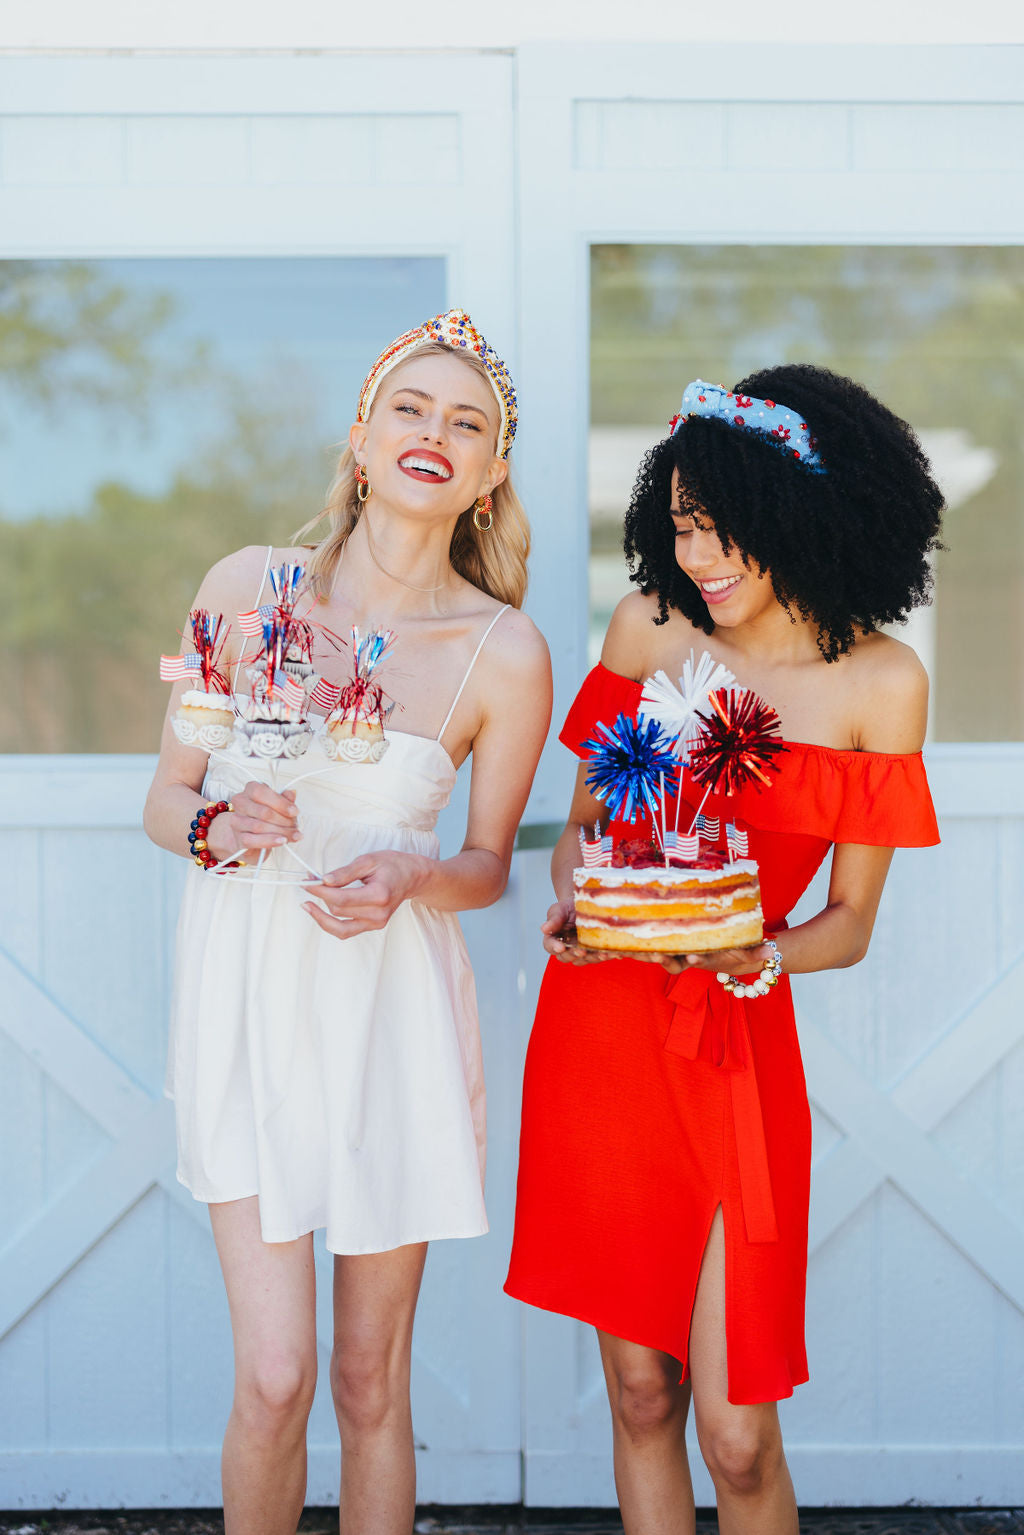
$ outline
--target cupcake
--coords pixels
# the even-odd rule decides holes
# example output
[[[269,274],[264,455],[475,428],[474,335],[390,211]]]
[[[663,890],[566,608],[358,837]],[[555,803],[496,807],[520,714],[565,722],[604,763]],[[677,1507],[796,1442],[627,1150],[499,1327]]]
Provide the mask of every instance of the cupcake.
[[[325,728],[325,749],[332,760],[344,760],[355,763],[377,763],[388,747],[379,710],[370,715],[354,714],[350,711],[336,712],[328,718]]]
[[[184,692],[172,721],[172,727],[176,737],[182,744],[198,746],[209,751],[223,748],[230,738],[234,719],[233,701],[229,695],[219,692],[209,692],[199,687]]]

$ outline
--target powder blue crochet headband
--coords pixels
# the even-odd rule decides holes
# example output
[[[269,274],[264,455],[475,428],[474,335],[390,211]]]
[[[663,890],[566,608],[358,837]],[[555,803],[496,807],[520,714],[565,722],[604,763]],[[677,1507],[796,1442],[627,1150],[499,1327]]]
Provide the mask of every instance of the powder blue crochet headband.
[[[697,380],[685,386],[679,412],[670,422],[670,435],[675,435],[690,416],[721,420],[728,424],[761,433],[816,473],[825,473],[824,465],[816,450],[816,440],[800,413],[769,399],[762,400],[726,391],[721,387]]]

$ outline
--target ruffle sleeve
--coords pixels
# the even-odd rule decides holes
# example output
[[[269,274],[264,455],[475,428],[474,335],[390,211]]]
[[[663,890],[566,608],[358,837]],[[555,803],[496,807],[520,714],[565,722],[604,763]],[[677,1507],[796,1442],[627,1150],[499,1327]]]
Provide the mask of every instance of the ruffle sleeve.
[[[558,739],[575,754],[581,758],[586,755],[582,748],[584,742],[592,736],[595,724],[600,720],[612,726],[619,713],[635,714],[642,694],[642,684],[614,672],[598,663],[586,677],[569,711]]]
[[[831,837],[835,843],[858,843],[890,847],[920,847],[936,845],[940,839],[922,754],[889,754],[866,752],[837,752],[822,748],[803,748],[801,774],[803,789],[817,800],[830,803]]]
[[[772,833],[794,832],[824,838],[831,842],[893,847],[922,847],[936,845],[940,840],[922,754],[889,754],[835,749],[791,741],[778,761],[779,771],[768,790],[744,788],[735,797],[713,796],[709,810]]]

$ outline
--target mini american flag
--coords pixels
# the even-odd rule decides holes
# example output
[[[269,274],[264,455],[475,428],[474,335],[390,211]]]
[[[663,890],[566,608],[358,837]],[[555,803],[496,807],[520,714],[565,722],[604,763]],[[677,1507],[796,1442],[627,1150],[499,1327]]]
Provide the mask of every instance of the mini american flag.
[[[279,671],[275,673],[273,684],[270,690],[270,696],[281,699],[289,708],[295,709],[299,708],[304,704],[306,695],[303,686],[285,673]]]
[[[578,827],[578,833],[583,867],[610,867],[612,859],[611,837],[603,837],[594,842],[589,842],[582,827]]]
[[[242,633],[249,637],[263,638],[265,623],[270,621],[276,610],[274,605],[265,604],[253,610],[238,614],[238,622]]]
[[[726,828],[727,846],[731,855],[747,858],[749,850],[749,839],[746,831],[741,831],[732,823],[727,823]]]
[[[716,816],[711,817],[699,812],[696,818],[695,825],[697,832],[703,834],[706,840],[717,841],[720,835],[720,819]]]
[[[317,680],[310,696],[310,704],[330,714],[338,702],[342,691],[341,687],[321,677]]]
[[[690,835],[680,834],[674,831],[668,831],[665,835],[665,855],[668,862],[674,861],[685,864],[694,862],[699,855],[699,834],[695,833]]]
[[[160,679],[166,681],[176,681],[190,678],[192,674],[201,671],[201,656],[194,652],[188,654],[171,656],[161,655],[159,669]]]

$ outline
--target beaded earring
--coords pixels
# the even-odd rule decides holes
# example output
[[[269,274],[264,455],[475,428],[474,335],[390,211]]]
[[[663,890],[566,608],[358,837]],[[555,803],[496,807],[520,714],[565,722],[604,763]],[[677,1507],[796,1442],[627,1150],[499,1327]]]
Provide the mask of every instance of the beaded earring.
[[[356,466],[355,475],[357,489],[356,493],[358,501],[363,505],[369,499],[372,492],[365,465]]]
[[[489,532],[493,524],[492,498],[488,493],[477,499],[474,505],[473,514],[473,524],[481,532]]]

